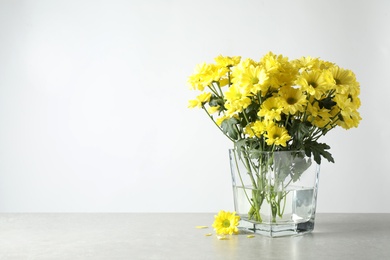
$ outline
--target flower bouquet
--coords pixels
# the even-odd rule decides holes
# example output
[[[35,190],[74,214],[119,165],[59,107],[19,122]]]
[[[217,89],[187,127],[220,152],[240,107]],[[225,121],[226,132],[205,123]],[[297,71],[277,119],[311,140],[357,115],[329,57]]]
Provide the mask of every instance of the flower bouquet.
[[[189,108],[202,108],[224,135],[234,143],[234,149],[230,150],[231,167],[236,177],[233,176],[233,186],[242,188],[241,194],[248,202],[247,213],[239,212],[246,219],[255,223],[263,223],[265,217],[267,222],[274,223],[283,218],[289,196],[293,193],[289,187],[304,177],[304,173],[314,164],[319,165],[322,158],[334,163],[329,145],[319,142],[319,138],[338,126],[347,129],[358,126],[361,119],[358,109],[360,105],[360,87],[353,72],[342,68],[333,63],[316,58],[304,57],[291,61],[287,57],[269,52],[258,61],[247,58],[221,56],[215,57],[215,63],[206,63],[198,64],[195,73],[188,78],[192,89],[202,92],[194,99],[189,101]],[[299,219],[296,214],[288,214],[288,221]],[[238,202],[235,198],[236,209]],[[234,193],[239,193],[237,188]],[[243,180],[248,179],[249,183]]]

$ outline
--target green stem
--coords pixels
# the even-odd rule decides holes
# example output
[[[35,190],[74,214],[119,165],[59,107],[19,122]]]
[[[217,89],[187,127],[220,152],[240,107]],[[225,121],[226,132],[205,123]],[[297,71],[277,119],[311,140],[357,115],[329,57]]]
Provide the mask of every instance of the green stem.
[[[219,93],[217,92],[214,86],[215,85],[210,85],[212,86],[208,85],[208,87],[216,96],[220,97]]]
[[[253,204],[252,204],[250,199],[248,195],[247,194],[245,185],[242,179],[240,170],[238,164],[236,153],[236,151],[234,151],[234,156],[236,167],[237,173],[238,171],[238,175],[240,179],[240,181],[242,186],[246,197],[247,197],[248,201],[251,205],[252,208],[253,206]]]
[[[209,114],[207,110],[204,106],[203,104],[202,107],[206,113],[213,122],[217,127],[228,139],[234,143],[236,141],[233,139],[225,133],[223,131],[220,127],[215,121],[211,115]]]
[[[259,182],[261,182],[258,177],[258,182],[256,182],[256,181],[253,174],[253,169],[257,169],[252,165],[248,152],[245,149],[241,151],[243,155],[242,156],[242,161],[246,169],[250,179],[251,179],[252,185],[254,187],[251,187],[252,192],[252,196],[253,197],[249,198],[247,193],[246,192],[244,184],[243,184],[245,193],[245,196],[247,197],[249,204],[250,202],[251,207],[248,213],[248,218],[254,220],[258,222],[262,222],[260,211],[264,198],[264,191],[263,189],[259,187]],[[242,183],[243,183],[243,182],[240,174],[240,179]],[[235,160],[237,160],[236,158],[235,156]]]

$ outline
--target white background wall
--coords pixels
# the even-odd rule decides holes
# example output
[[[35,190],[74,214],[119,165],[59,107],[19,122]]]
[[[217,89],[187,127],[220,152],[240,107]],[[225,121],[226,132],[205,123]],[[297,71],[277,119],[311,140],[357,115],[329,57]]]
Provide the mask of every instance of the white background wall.
[[[361,84],[361,114],[363,119],[359,128],[346,131],[337,129],[321,140],[330,144],[337,163],[322,163],[318,207],[318,212],[390,212],[389,194],[390,180],[389,98],[390,94],[390,2],[377,0],[366,1],[242,0],[238,1],[212,0],[183,1],[179,0],[143,0],[117,1],[71,0],[63,1],[41,0],[12,1],[0,0],[0,212],[215,212],[221,209],[233,210],[233,203],[227,150],[231,145],[201,110],[187,110],[187,102],[198,93],[189,90],[186,80],[198,62],[212,62],[216,55],[236,55],[258,59],[268,51],[285,55],[293,59],[308,55],[335,62],[342,67],[353,70]]]

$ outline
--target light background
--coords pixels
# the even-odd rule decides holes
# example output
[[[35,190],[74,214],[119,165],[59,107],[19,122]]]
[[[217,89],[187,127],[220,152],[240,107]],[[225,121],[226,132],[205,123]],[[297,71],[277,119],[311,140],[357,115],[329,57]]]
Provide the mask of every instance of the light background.
[[[361,86],[361,115],[363,119],[359,127],[351,130],[334,130],[321,140],[331,145],[336,164],[323,162],[321,170],[318,204],[318,212],[390,212],[389,194],[390,180],[389,128],[390,62],[390,2],[377,0],[365,1],[242,0],[238,1],[210,0],[185,1],[179,0],[152,0],[112,1],[76,0],[59,1],[45,0],[8,1],[2,0],[0,4],[0,212],[215,212],[221,209],[233,210],[233,202],[227,149],[232,146],[201,110],[187,110],[187,102],[196,96],[197,92],[189,90],[186,80],[199,62],[211,62],[218,54],[258,59],[270,50],[293,59],[309,55],[331,61],[354,71]]]

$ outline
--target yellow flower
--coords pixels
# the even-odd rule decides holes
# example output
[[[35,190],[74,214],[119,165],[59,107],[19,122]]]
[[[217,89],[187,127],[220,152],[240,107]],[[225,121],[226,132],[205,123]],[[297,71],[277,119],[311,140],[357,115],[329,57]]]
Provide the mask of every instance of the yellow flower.
[[[332,85],[332,81],[330,80],[331,78],[325,76],[323,72],[319,70],[316,70],[308,72],[304,71],[298,78],[296,82],[296,84],[300,86],[301,87],[303,91],[305,91],[316,98],[317,99],[321,99],[329,89]]]
[[[337,66],[333,66],[330,70],[334,80],[334,84],[336,85],[336,89],[337,93],[343,94],[347,94],[351,92],[351,88],[353,91],[357,91],[356,89],[359,84],[356,80],[355,74],[351,71],[349,70],[343,69]]]
[[[266,130],[266,124],[262,121],[256,120],[258,121],[255,121],[252,127],[252,128],[254,131],[256,135],[256,136],[260,137]]]
[[[188,104],[188,108],[190,108],[201,107],[201,103],[196,99],[194,100],[189,100]]]
[[[236,113],[241,112],[251,104],[251,100],[244,91],[244,94],[241,89],[234,85],[229,88],[229,89],[225,94],[226,101],[225,106],[227,110],[226,114],[231,115],[232,115]]]
[[[229,79],[227,78],[220,78],[218,81],[220,87],[228,86],[229,82]]]
[[[196,65],[195,73],[189,77],[188,82],[191,86],[192,89],[203,91],[205,87],[206,87],[212,83],[214,74],[214,70],[213,65],[204,63],[203,63]]]
[[[263,67],[251,64],[250,65],[246,67],[242,66],[237,68],[235,72],[235,75],[239,74],[239,76],[235,78],[234,79],[234,83],[236,86],[240,86],[241,88],[245,88],[247,93],[256,93],[261,90],[264,92],[266,92],[268,88],[267,80],[268,82],[268,76],[264,68],[261,68]]]
[[[267,128],[267,132],[263,135],[267,138],[266,141],[267,145],[279,145],[285,147],[286,147],[287,143],[287,141],[291,139],[291,138],[288,134],[287,130],[283,127],[280,127],[274,124],[270,124]]]
[[[216,65],[220,67],[228,67],[237,65],[240,62],[241,58],[240,56],[234,56],[232,57],[228,56],[224,56],[220,55],[214,59],[216,61]]]
[[[332,114],[336,114],[338,116],[337,125],[338,125],[345,129],[349,129],[353,127],[357,127],[358,126],[361,119],[360,113],[356,110],[341,110],[338,108],[336,108],[331,111]]]
[[[307,104],[306,96],[304,95],[300,89],[295,88],[287,86],[281,88],[279,93],[284,103],[283,106],[283,112],[286,114],[294,115],[295,114],[299,111],[299,112],[303,112]]]
[[[215,216],[215,220],[212,226],[213,226],[217,234],[222,235],[230,235],[238,233],[238,229],[237,227],[239,223],[240,217],[235,215],[237,213],[233,212],[226,212],[222,210]]]
[[[263,121],[261,121],[257,120],[256,122],[248,124],[244,129],[244,133],[248,135],[249,137],[253,137],[255,136],[259,137],[264,134],[265,130],[266,130],[266,126]]]
[[[303,58],[294,61],[294,62],[299,68],[304,70],[305,71],[315,69],[319,69],[319,67],[321,63],[319,59],[317,58],[313,58],[309,56],[305,56],[307,57],[301,57]]]
[[[328,128],[328,129],[332,127],[332,117],[333,117],[328,109],[324,108],[321,109],[318,102],[314,102],[312,103],[308,103],[308,106],[306,112],[308,116],[307,118],[309,122],[313,125],[320,128]]]
[[[272,53],[273,52],[268,52],[267,54],[262,57],[261,62],[265,67],[268,72],[278,72],[279,69],[281,65],[280,62],[281,61],[283,60],[283,56],[281,55],[278,56]]]
[[[232,76],[232,83],[233,83],[238,86],[243,86],[242,82],[241,82],[244,78],[248,78],[249,76],[248,68],[252,67],[256,67],[259,65],[253,60],[248,58],[242,61],[233,68],[232,69],[231,78]],[[248,87],[245,88],[249,89]],[[247,90],[248,92],[250,91],[248,90]]]
[[[263,102],[259,111],[257,115],[261,117],[264,117],[265,120],[270,120],[270,121],[274,120],[279,121],[281,120],[281,113],[283,109],[281,106],[281,102],[279,97],[270,97]]]
[[[350,94],[336,94],[334,98],[333,99],[337,104],[340,108],[340,109],[349,111],[356,110],[360,107],[361,103],[360,98],[359,100],[358,96],[354,96]]]
[[[260,63],[265,69],[268,75],[269,79],[268,78],[269,85],[272,90],[278,90],[281,86],[292,85],[293,81],[295,81],[296,76],[299,70],[294,66],[292,62],[289,62],[288,58],[281,55],[276,55],[270,52],[263,56]]]
[[[225,115],[224,115],[220,117],[215,120],[215,122],[220,128],[221,126],[223,121],[230,118],[231,117],[229,117]]]
[[[211,93],[203,93],[199,95],[198,95],[196,99],[194,100],[190,100],[189,103],[188,107],[191,108],[199,107],[200,109],[204,103],[209,102],[209,101],[211,97]]]
[[[210,108],[209,106],[208,113],[211,114],[216,113],[218,110],[219,112],[220,106],[211,106]]]

